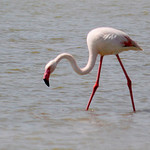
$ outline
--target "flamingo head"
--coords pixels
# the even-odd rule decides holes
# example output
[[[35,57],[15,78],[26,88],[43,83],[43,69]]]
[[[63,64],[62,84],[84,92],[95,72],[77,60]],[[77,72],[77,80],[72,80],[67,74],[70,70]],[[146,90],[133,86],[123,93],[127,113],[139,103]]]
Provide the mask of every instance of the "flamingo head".
[[[50,74],[55,70],[56,66],[56,62],[53,60],[49,62],[45,67],[45,72],[43,78],[43,79],[45,83],[48,87],[50,86],[49,81]]]

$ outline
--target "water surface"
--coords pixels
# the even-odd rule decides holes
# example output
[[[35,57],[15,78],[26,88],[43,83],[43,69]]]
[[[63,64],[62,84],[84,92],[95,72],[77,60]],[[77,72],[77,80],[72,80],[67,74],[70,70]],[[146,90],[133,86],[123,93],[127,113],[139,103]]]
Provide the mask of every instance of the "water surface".
[[[25,0],[21,1],[17,0],[6,0],[0,2],[0,86],[0,149],[5,150],[11,149],[12,150],[42,150],[100,150],[142,150],[150,150],[150,145],[149,141],[150,137],[150,102],[149,98],[150,84],[150,48],[149,44],[150,28],[150,5],[148,0],[138,1],[115,1],[109,0],[101,1],[97,0],[93,1],[87,0],[72,1],[64,0],[55,1],[51,0]],[[51,88],[47,88],[42,79],[45,64],[59,54],[63,52],[71,53],[76,59],[79,66],[82,67],[86,65],[88,58],[88,52],[86,44],[86,35],[91,29],[102,26],[110,26],[127,32],[145,51],[141,52],[130,51],[122,53],[120,55],[127,71],[133,82],[133,90],[137,112],[133,114],[128,89],[126,85],[126,80],[115,56],[105,56],[104,60],[100,82],[100,86],[93,100],[89,111],[84,111],[92,90],[96,77],[99,59],[98,58],[95,66],[91,73],[84,76],[80,76],[73,72],[69,63],[65,60],[59,65],[50,80]]]

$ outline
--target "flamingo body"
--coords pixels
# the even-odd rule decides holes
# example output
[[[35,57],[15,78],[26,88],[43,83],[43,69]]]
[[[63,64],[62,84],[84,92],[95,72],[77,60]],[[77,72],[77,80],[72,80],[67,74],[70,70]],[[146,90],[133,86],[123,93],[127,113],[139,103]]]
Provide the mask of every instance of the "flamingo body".
[[[127,83],[129,90],[131,98],[132,105],[133,107],[133,111],[135,111],[132,89],[132,83],[124,67],[118,54],[121,52],[131,50],[135,50],[137,51],[142,50],[138,44],[134,41],[125,33],[119,30],[113,28],[105,27],[100,27],[102,28],[98,28],[94,29],[88,33],[87,38],[87,43],[89,51],[89,57],[88,62],[86,66],[82,68],[79,68],[73,56],[67,53],[63,53],[59,55],[55,58],[47,63],[45,67],[45,72],[43,78],[43,79],[48,87],[49,85],[49,79],[50,75],[56,68],[58,63],[63,59],[67,59],[70,63],[74,71],[79,74],[82,75],[89,73],[93,68],[95,64],[97,56],[100,55],[100,62],[96,82],[93,88],[93,92],[92,93],[86,109],[87,110],[88,110],[93,97],[96,91],[99,86],[99,81],[102,64],[103,58],[106,55],[110,55],[115,54],[121,66],[127,80]]]
[[[113,28],[107,27],[103,27],[101,28],[97,28],[90,31],[87,37],[87,43],[89,50],[97,51],[95,52],[98,53],[102,56],[107,55],[117,54],[123,51],[132,50],[141,50],[141,48],[132,40],[130,38],[127,34],[119,30]]]

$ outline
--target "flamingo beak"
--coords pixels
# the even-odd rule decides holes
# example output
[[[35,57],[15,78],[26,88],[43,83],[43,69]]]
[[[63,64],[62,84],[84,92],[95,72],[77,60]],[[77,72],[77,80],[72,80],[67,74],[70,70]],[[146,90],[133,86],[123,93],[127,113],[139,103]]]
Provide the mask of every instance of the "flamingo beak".
[[[46,85],[49,87],[49,80],[43,79]]]
[[[50,86],[49,83],[50,72],[50,68],[49,68],[46,70],[45,71],[43,78],[43,79],[45,83],[48,87]]]

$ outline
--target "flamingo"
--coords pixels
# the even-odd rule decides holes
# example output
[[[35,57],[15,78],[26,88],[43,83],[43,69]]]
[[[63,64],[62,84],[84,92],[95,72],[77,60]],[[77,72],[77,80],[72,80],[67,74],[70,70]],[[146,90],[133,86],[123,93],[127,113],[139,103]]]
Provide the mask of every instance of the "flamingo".
[[[87,44],[89,52],[89,56],[87,64],[84,68],[79,68],[76,62],[76,61],[72,55],[68,53],[64,53],[60,54],[55,58],[47,63],[45,67],[45,72],[43,78],[44,81],[47,86],[49,86],[49,78],[51,73],[55,70],[58,63],[63,59],[67,59],[70,63],[73,69],[77,74],[82,75],[88,74],[93,68],[95,64],[97,56],[100,55],[100,60],[99,65],[96,82],[94,86],[93,85],[93,90],[86,108],[86,110],[88,110],[94,95],[96,91],[99,86],[99,82],[102,64],[103,58],[106,55],[116,55],[117,58],[119,62],[127,80],[127,84],[128,86],[132,105],[134,113],[136,111],[134,103],[134,101],[132,89],[132,82],[127,73],[119,56],[119,53],[124,51],[133,50],[138,51],[142,51],[142,48],[125,33],[122,31],[113,28],[107,27],[102,27],[91,30],[88,34],[87,37]]]

